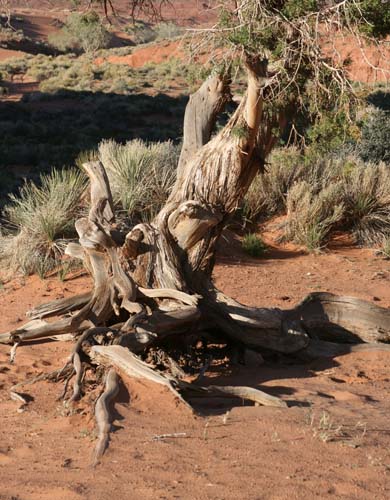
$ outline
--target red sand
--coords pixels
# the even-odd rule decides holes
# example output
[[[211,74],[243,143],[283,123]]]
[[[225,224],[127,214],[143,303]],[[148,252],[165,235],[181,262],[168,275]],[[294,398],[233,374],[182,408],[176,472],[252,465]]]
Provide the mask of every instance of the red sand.
[[[0,436],[0,499],[72,499],[110,500],[114,494],[121,499],[294,499],[335,498],[358,499],[387,499],[390,495],[390,434],[388,422],[390,407],[390,353],[358,353],[304,365],[268,364],[252,369],[236,365],[225,367],[212,366],[207,375],[215,382],[257,386],[290,402],[291,408],[279,409],[241,405],[240,401],[210,399],[199,409],[204,416],[194,416],[165,390],[143,382],[127,381],[129,393],[123,392],[117,408],[116,431],[102,463],[95,471],[89,467],[94,441],[94,423],[90,413],[91,394],[70,409],[55,400],[61,389],[60,385],[43,382],[24,388],[34,399],[23,413],[17,413],[18,404],[10,399],[8,391],[11,385],[26,378],[62,366],[69,352],[70,344],[61,342],[41,343],[19,347],[15,365],[8,365],[9,346],[0,346],[0,410],[2,417]],[[390,262],[374,256],[371,250],[340,248],[319,256],[302,255],[294,246],[275,246],[266,259],[248,259],[238,250],[238,243],[231,242],[229,255],[222,255],[214,273],[217,286],[246,304],[290,307],[310,291],[329,290],[373,300],[386,307],[390,307]],[[15,281],[0,292],[0,331],[20,326],[25,311],[33,305],[89,289],[90,283],[85,278],[62,283],[53,279],[44,282],[33,276],[24,285]],[[186,438],[153,440],[154,435],[186,432]],[[266,232],[266,239],[272,244],[272,235]]]

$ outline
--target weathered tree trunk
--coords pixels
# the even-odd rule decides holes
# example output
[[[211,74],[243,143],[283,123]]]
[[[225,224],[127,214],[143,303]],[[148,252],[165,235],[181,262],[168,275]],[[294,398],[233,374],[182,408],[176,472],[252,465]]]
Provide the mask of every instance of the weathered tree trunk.
[[[99,434],[93,464],[98,463],[109,442],[110,421],[109,404],[118,391],[118,376],[111,366],[128,376],[144,378],[167,387],[183,403],[183,397],[197,397],[211,394],[235,396],[265,405],[286,406],[285,402],[252,388],[240,387],[202,387],[184,382],[180,377],[180,369],[166,352],[170,374],[157,372],[136,356],[158,346],[170,336],[216,334],[226,342],[231,341],[249,350],[290,354],[306,359],[318,356],[334,356],[357,350],[389,349],[390,337],[390,311],[354,298],[338,297],[328,293],[311,294],[294,309],[285,311],[275,308],[249,308],[228,297],[213,286],[211,278],[218,240],[225,225],[240,204],[254,177],[264,164],[265,156],[272,147],[272,134],[262,122],[263,92],[267,84],[267,61],[247,60],[248,88],[247,93],[223,130],[211,138],[217,112],[223,107],[228,95],[226,80],[215,78],[208,81],[189,102],[185,120],[184,145],[175,185],[167,202],[151,224],[139,224],[126,235],[118,235],[109,183],[103,166],[97,161],[83,165],[91,181],[91,204],[89,215],[75,222],[80,244],[69,244],[67,254],[83,259],[85,267],[93,277],[94,286],[91,292],[39,306],[28,313],[31,321],[19,329],[0,335],[0,343],[12,343],[11,360],[15,361],[16,347],[25,341],[71,333],[77,338],[68,362],[62,370],[48,374],[47,378],[66,381],[62,397],[66,397],[69,380],[75,375],[71,403],[81,397],[84,363],[107,368],[103,392],[94,408]],[[21,383],[11,389],[13,397],[23,402],[23,396],[14,391]],[[60,319],[50,323],[41,318],[61,315]],[[43,378],[39,377],[24,383],[31,383]]]
[[[139,224],[126,235],[124,244],[116,234],[114,209],[107,176],[100,163],[88,163],[85,167],[91,181],[91,210],[88,218],[80,219],[76,224],[81,246],[70,245],[67,253],[78,256],[83,255],[85,266],[94,277],[94,290],[89,294],[44,305],[30,312],[30,317],[37,318],[73,311],[78,312],[53,323],[38,323],[0,336],[0,342],[16,342],[66,333],[79,333],[89,329],[120,322],[114,330],[122,337],[127,336],[127,346],[137,353],[165,337],[169,328],[172,334],[185,331],[195,324],[200,328],[217,328],[228,338],[248,347],[287,353],[302,352],[310,346],[311,338],[321,336],[326,340],[347,342],[366,341],[388,342],[390,338],[390,311],[348,298],[338,298],[328,294],[314,294],[292,311],[266,308],[249,308],[238,303],[214,288],[211,279],[218,240],[225,225],[241,202],[254,177],[264,163],[264,156],[273,145],[266,126],[262,125],[263,93],[267,85],[267,61],[247,58],[248,92],[223,130],[211,138],[217,115],[229,98],[228,78],[215,76],[208,79],[190,100],[186,112],[183,149],[178,170],[177,180],[166,204],[151,224]],[[258,149],[256,141],[260,138],[264,143]],[[128,331],[135,333],[130,339]]]
[[[227,102],[231,99],[229,81],[230,83],[230,77],[224,74],[210,75],[198,90],[194,94],[190,96],[189,101],[186,107],[184,118],[184,126],[183,143],[178,165],[177,176],[179,178],[184,170],[185,165],[200,148],[209,141],[213,132],[216,122],[218,116],[224,108]]]

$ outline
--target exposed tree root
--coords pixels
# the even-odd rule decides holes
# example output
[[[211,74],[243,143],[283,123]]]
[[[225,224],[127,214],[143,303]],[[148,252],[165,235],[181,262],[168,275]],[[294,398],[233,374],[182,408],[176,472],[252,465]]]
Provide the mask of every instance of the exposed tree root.
[[[73,297],[62,299],[55,300],[48,303],[43,304],[32,309],[26,313],[26,316],[32,319],[41,319],[47,317],[68,313],[79,309],[89,302],[92,296],[91,291],[83,294],[77,295]]]
[[[206,397],[210,395],[219,396],[236,397],[245,400],[252,401],[263,406],[280,407],[287,408],[288,404],[279,398],[268,394],[260,390],[244,386],[218,386],[212,385],[205,387],[180,382],[179,384],[182,390],[186,391],[190,397]]]
[[[15,342],[12,348],[11,348],[9,361],[11,365],[12,364],[13,364],[15,360],[16,356],[16,351],[18,346],[20,345],[19,342]]]
[[[93,466],[96,466],[108,446],[111,427],[111,421],[109,409],[110,404],[119,391],[119,379],[117,374],[113,368],[108,370],[105,380],[105,387],[104,391],[97,401],[95,408],[95,415],[98,433],[98,438],[95,450],[93,462]]]
[[[79,399],[81,394],[81,383],[83,375],[83,370],[81,361],[80,356],[78,352],[73,353],[73,363],[75,374],[75,379],[73,387],[73,393],[70,399],[70,402],[75,401]]]
[[[120,371],[130,377],[141,379],[145,379],[158,384],[165,386],[173,393],[176,398],[192,411],[192,409],[183,398],[176,388],[179,384],[178,380],[154,370],[127,349],[121,346],[94,346],[91,350],[91,359],[99,364],[107,366],[114,366]]]

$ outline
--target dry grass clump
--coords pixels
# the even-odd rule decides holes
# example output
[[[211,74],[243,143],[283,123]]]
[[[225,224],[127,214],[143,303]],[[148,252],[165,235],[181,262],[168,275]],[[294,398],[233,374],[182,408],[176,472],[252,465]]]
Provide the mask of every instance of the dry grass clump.
[[[53,170],[51,174],[42,176],[39,186],[31,182],[26,184],[21,188],[18,196],[10,195],[11,203],[5,207],[4,212],[7,228],[0,238],[0,256],[1,266],[9,276],[21,271],[25,275],[36,271],[42,276],[49,270],[58,264],[67,240],[74,236],[74,222],[80,211],[80,199],[86,186],[86,179],[82,171],[74,170]]]
[[[243,207],[243,214],[246,219],[253,221],[260,215],[272,215],[285,212],[287,195],[289,189],[300,177],[302,169],[303,157],[301,153],[295,148],[290,148],[283,150],[276,150],[271,156],[265,172],[256,176],[245,197]]]
[[[58,265],[68,240],[75,237],[74,222],[82,211],[82,196],[86,187],[86,178],[80,169],[69,170],[53,170],[51,174],[42,176],[39,185],[27,183],[21,188],[18,196],[11,195],[11,201],[4,209],[5,228],[0,235],[0,256],[1,268],[7,271],[6,279],[19,272],[26,274],[37,273],[43,277],[50,270]],[[165,201],[174,182],[179,150],[172,142],[152,143],[148,144],[140,140],[134,140],[122,145],[110,139],[101,143],[98,152],[86,152],[80,156],[78,163],[94,158],[99,157],[107,170],[115,202],[127,223],[151,220],[157,213]]]
[[[377,164],[365,163],[354,155],[337,158],[331,153],[324,157],[314,156],[305,156],[293,148],[278,150],[272,154],[265,173],[257,177],[250,188],[244,201],[243,209],[244,217],[253,221],[261,215],[266,217],[276,214],[287,214],[284,238],[306,246],[309,251],[317,251],[325,246],[334,229],[346,230],[353,234],[357,243],[380,246],[385,239],[390,237],[390,168],[383,163]]]
[[[345,203],[345,223],[353,232],[358,243],[373,245],[380,245],[384,239],[390,238],[390,168],[383,163],[378,165],[366,164],[360,164],[355,165],[344,177],[343,188],[343,196]]]
[[[291,189],[288,194],[287,201],[287,219],[285,227],[285,238],[296,242],[303,245],[310,251],[319,251],[325,244],[328,239],[330,234],[334,227],[342,221],[344,214],[345,207],[342,201],[342,187],[340,182],[325,186],[318,192],[308,181],[298,181]]]
[[[119,144],[112,140],[104,141],[100,144],[99,151],[100,158],[107,171],[115,203],[134,221],[149,221],[155,216],[164,203],[175,180],[177,161],[178,163],[179,149],[171,141],[156,143],[146,143],[137,139],[128,142],[124,145]]]
[[[297,182],[290,190],[287,197],[287,219],[285,231],[285,238],[305,245],[311,251],[319,250],[325,245],[332,231],[337,228],[351,232],[354,236],[357,243],[368,245],[381,245],[383,240],[390,237],[390,169],[384,164],[366,164],[351,156],[347,161],[332,159],[314,162],[311,166],[306,169],[304,180]]]

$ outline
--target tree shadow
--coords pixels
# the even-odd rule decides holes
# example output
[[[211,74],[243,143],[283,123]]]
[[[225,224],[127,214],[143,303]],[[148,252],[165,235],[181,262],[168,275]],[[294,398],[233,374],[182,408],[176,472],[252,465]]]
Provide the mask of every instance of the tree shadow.
[[[222,235],[221,240],[218,245],[217,250],[217,262],[221,264],[236,265],[240,265],[244,264],[248,267],[257,267],[260,265],[266,265],[271,261],[297,258],[305,254],[305,251],[299,249],[295,250],[285,249],[271,245],[268,245],[265,253],[260,257],[252,257],[246,253],[242,247],[240,236],[240,231],[236,231],[236,226],[233,231],[229,230],[225,230]]]
[[[40,29],[38,24],[33,21],[38,16],[27,16],[19,15],[11,19],[11,23],[12,29],[22,31],[24,36],[21,40],[15,40],[3,41],[0,46],[3,48],[11,50],[19,51],[34,55],[40,54],[51,55],[57,55],[60,53],[55,48],[50,46],[44,39],[44,35]],[[4,18],[0,20],[0,25],[4,25]]]
[[[378,90],[367,96],[366,101],[370,104],[381,110],[386,111],[390,111],[390,92],[386,91]]]
[[[298,364],[267,363],[255,369],[249,369],[243,366],[223,367],[211,368],[208,373],[202,380],[201,385],[206,387],[210,385],[233,386],[248,386],[262,391],[270,395],[281,398],[286,402],[288,407],[311,407],[310,401],[293,398],[298,391],[294,388],[288,385],[265,385],[268,381],[292,379],[307,379],[316,377],[315,370],[321,371],[339,366],[338,362],[332,358],[328,358],[305,363],[299,362]],[[215,395],[209,395],[206,397],[190,397],[188,399],[196,412],[203,416],[221,415],[236,407],[249,406],[255,406],[254,402],[245,400],[235,397]],[[315,364],[320,360],[320,364]]]
[[[112,422],[119,422],[125,420],[125,418],[120,412],[117,406],[121,404],[126,405],[130,405],[131,401],[131,397],[129,392],[124,382],[120,378],[119,387],[119,392],[115,399],[116,400],[111,401],[110,405],[110,413]],[[115,432],[124,428],[125,426],[112,423],[111,426],[112,432]]]
[[[52,94],[39,92],[27,93],[20,102],[0,101],[0,207],[4,196],[18,187],[26,176],[37,182],[41,173],[48,172],[54,167],[60,168],[67,165],[73,165],[77,157],[84,151],[97,149],[99,143],[105,139],[112,139],[121,143],[137,138],[148,141],[181,140],[183,118],[187,98],[181,97],[174,98],[164,94],[153,96],[145,94],[122,94],[86,91],[61,90]]]

